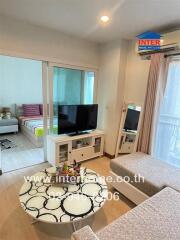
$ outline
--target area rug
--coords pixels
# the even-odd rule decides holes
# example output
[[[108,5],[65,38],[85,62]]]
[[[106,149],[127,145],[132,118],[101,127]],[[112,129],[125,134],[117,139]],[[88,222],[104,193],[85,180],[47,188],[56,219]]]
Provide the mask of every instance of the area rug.
[[[0,142],[1,150],[10,149],[16,147],[17,147],[15,143],[7,139],[0,139]]]

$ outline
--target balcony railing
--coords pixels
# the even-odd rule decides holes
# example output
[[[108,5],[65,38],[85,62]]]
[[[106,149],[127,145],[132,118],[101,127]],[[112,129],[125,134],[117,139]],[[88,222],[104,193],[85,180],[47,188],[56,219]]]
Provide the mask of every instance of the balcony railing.
[[[158,159],[164,160],[172,164],[180,167],[180,117],[167,115],[161,115],[159,121],[157,130],[156,143],[155,154]]]

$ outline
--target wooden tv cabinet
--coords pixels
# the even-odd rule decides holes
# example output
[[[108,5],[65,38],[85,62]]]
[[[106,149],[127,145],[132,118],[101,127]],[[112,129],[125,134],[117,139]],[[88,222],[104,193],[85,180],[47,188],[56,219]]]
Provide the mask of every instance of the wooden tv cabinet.
[[[97,157],[101,156],[103,155],[104,143],[104,132],[100,130],[95,130],[88,133],[80,135],[73,136],[63,135],[55,135],[57,136],[49,135],[47,137],[47,159],[50,164],[54,166],[58,166],[59,164],[63,162],[68,161],[72,164],[75,159],[77,161],[75,162],[80,162]]]

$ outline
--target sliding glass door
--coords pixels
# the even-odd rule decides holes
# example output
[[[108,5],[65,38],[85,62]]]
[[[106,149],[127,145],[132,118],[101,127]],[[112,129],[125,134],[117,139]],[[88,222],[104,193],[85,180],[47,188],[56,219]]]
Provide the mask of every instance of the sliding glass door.
[[[73,69],[54,67],[53,72],[53,99],[54,103],[64,104],[68,105],[73,104],[89,104],[93,103],[94,99],[94,80],[95,76],[94,72],[85,71],[83,70]]]
[[[57,124],[58,120],[58,105],[67,105],[88,104],[92,104],[96,102],[96,90],[97,86],[96,79],[96,72],[92,70],[86,69],[72,68],[50,64],[48,68],[49,84],[49,95],[48,99],[49,105],[49,120],[50,124],[49,131],[50,134],[58,134],[58,128]]]
[[[163,103],[161,108],[157,129],[155,149],[155,156],[159,159],[180,167],[180,60],[176,59],[170,63],[169,68],[166,88]]]

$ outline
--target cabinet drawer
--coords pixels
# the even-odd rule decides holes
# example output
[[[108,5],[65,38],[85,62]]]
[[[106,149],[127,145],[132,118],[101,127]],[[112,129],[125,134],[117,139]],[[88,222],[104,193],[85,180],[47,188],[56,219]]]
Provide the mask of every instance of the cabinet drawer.
[[[93,147],[84,147],[86,148],[77,149],[72,151],[71,157],[72,161],[76,160],[78,162],[89,159],[93,157],[93,151],[94,151]]]
[[[123,144],[122,145],[120,151],[122,153],[132,153],[134,149],[134,143],[125,143]]]
[[[80,150],[73,150],[71,154],[71,161],[73,162],[75,160],[77,162],[83,161],[82,151]]]
[[[94,153],[94,148],[92,147],[88,147],[85,149],[83,149],[83,156],[84,160],[92,158]]]

